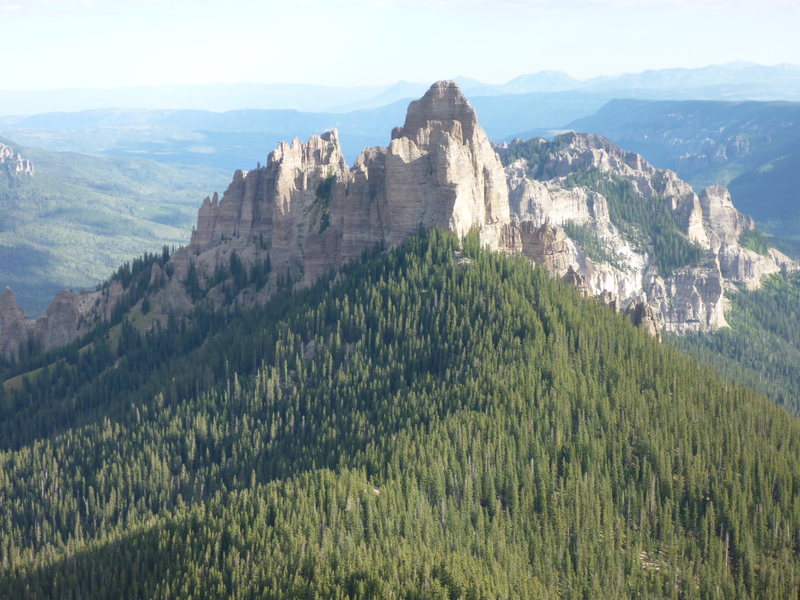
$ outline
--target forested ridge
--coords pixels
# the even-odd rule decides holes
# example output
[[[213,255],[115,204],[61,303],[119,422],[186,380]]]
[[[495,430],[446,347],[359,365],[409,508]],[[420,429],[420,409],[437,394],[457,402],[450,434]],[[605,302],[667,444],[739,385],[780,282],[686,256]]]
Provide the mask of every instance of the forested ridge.
[[[345,278],[327,279],[303,292],[280,291],[267,306],[224,315],[202,314],[144,335],[129,327],[125,344],[105,332],[83,349],[67,349],[26,384],[4,395],[0,444],[0,598],[792,598],[800,591],[800,421],[751,389],[728,382],[668,345],[660,345],[626,320],[527,262],[479,249],[475,235],[460,242],[451,234],[434,230],[347,269]]]

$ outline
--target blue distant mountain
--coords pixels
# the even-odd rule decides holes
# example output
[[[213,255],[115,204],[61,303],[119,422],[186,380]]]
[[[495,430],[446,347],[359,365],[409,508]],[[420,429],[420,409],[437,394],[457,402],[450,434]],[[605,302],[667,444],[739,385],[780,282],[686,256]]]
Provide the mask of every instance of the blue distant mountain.
[[[392,84],[351,87],[306,84],[254,83],[147,86],[104,89],[81,89],[26,91],[0,91],[0,115],[27,115],[57,111],[75,111],[115,107],[149,109],[189,109],[219,111],[243,109],[292,109],[311,112],[344,112],[381,106],[417,97],[430,85],[430,81],[400,81]],[[455,77],[467,97],[536,93],[571,92],[603,93],[616,97],[643,97],[663,99],[800,100],[800,66],[783,64],[772,66],[736,62],[690,69],[684,68],[664,69],[597,77],[585,80],[576,79],[563,72],[550,70],[521,75],[501,84],[489,84],[464,76]]]

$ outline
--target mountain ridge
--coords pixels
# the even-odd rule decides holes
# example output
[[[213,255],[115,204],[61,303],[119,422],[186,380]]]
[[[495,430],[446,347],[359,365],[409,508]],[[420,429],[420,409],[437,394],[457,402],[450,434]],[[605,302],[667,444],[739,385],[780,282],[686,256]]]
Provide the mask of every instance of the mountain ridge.
[[[434,230],[409,237],[400,246],[349,265],[343,278],[328,274],[310,289],[273,295],[268,304],[223,316],[208,314],[141,335],[122,322],[123,334],[98,336],[83,350],[67,349],[1,403],[0,519],[7,535],[0,549],[0,595],[12,598],[208,598],[263,597],[264,590],[288,596],[445,599],[471,596],[481,599],[670,597],[782,598],[796,596],[800,420],[749,390],[732,384],[641,331],[526,260],[480,249],[474,236],[459,241],[453,233]]]
[[[76,89],[36,91],[0,90],[0,104],[7,107],[1,116],[24,115],[62,110],[74,111],[114,107],[123,108],[160,109],[178,108],[223,111],[242,109],[294,109],[315,112],[346,111],[377,107],[402,100],[409,100],[425,92],[427,84],[402,80],[386,85],[371,85],[348,87],[325,85],[271,83],[193,84],[162,86],[139,86],[104,89]],[[561,71],[548,70],[520,74],[503,83],[489,84],[464,76],[456,77],[468,96],[495,95],[511,93],[544,93],[564,91],[609,92],[669,91],[687,93],[707,99],[799,99],[800,67],[788,64],[766,65],[740,62],[694,68],[651,69],[636,73],[625,73],[577,79]],[[51,101],[56,92],[59,99],[57,105]]]
[[[393,248],[420,229],[445,228],[463,237],[475,230],[482,244],[505,253],[520,254],[577,284],[584,292],[634,316],[652,331],[709,331],[724,326],[725,290],[728,286],[758,287],[764,274],[797,270],[797,264],[772,248],[762,255],[739,244],[740,236],[754,228],[753,221],[737,212],[725,187],[712,187],[698,195],[672,172],[657,170],[636,154],[623,151],[599,136],[568,134],[550,143],[535,140],[493,147],[478,123],[475,112],[454,81],[436,82],[422,98],[409,104],[404,125],[393,130],[389,146],[365,149],[350,169],[343,158],[336,130],[301,141],[279,144],[264,166],[247,172],[237,171],[224,195],[204,200],[189,245],[176,251],[163,266],[152,265],[150,304],[158,314],[184,317],[200,304],[216,310],[231,302],[249,304],[263,302],[276,291],[278,278],[303,288],[375,248]],[[123,293],[117,280],[112,287],[73,297],[66,323],[74,323],[73,338],[110,315]],[[229,281],[219,273],[221,267],[263,271],[268,262],[273,275],[257,289],[237,284],[231,299]],[[20,347],[21,339],[7,345],[7,354]],[[55,347],[43,338],[38,342],[46,348]],[[505,167],[494,148],[506,157]]]

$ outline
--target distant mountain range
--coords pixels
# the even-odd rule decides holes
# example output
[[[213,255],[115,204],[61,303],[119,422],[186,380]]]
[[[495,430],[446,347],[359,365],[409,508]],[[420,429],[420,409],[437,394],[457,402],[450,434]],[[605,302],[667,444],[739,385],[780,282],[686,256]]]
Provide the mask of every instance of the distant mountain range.
[[[145,158],[173,164],[193,164],[225,169],[250,168],[266,159],[262,150],[294,137],[302,138],[337,127],[346,159],[352,161],[361,147],[386,144],[386,132],[403,117],[408,99],[422,95],[429,84],[401,81],[385,88],[375,86],[348,88],[290,84],[243,84],[33,92],[0,92],[0,115],[10,115],[0,119],[0,134],[21,144],[51,151],[69,151],[89,154]],[[465,94],[482,116],[483,126],[492,140],[504,140],[551,134],[570,127],[572,122],[593,114],[610,101],[621,97],[645,100],[800,100],[800,67],[791,65],[761,66],[741,62],[695,69],[664,69],[580,81],[556,70],[523,75],[496,86],[465,77],[456,78]]]
[[[26,145],[53,151],[71,151],[89,154],[146,158],[166,163],[202,165],[228,169],[251,168],[266,160],[264,148],[273,147],[283,140],[300,139],[335,128],[339,130],[344,155],[348,161],[354,160],[361,148],[387,144],[392,127],[404,117],[407,101],[399,100],[385,106],[346,112],[302,112],[291,109],[272,110],[252,109],[223,112],[183,110],[102,109],[89,111],[48,113],[24,117],[0,117],[0,134]],[[492,139],[501,140],[523,129],[556,128],[578,118],[592,114],[613,97],[607,93],[553,92],[472,97],[471,102],[481,114],[487,132]]]
[[[243,109],[291,109],[314,112],[345,112],[388,105],[399,100],[407,100],[423,94],[430,82],[400,82],[385,86],[339,87],[308,84],[263,84],[255,83],[148,86],[104,89],[82,89],[27,91],[0,91],[0,115],[27,115],[56,111],[76,111],[115,107],[150,109],[182,109],[224,111]],[[800,66],[783,64],[772,66],[736,62],[690,69],[684,68],[664,69],[579,80],[559,71],[546,71],[518,76],[502,84],[488,84],[463,76],[456,79],[467,97],[538,93],[575,92],[630,97],[658,97],[666,99],[800,100]]]

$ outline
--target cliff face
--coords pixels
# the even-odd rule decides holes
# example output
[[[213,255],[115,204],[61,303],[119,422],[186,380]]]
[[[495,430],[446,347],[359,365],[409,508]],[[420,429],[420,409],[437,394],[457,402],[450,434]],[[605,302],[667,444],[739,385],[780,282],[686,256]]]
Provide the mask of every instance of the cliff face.
[[[545,143],[517,142],[497,147],[506,160],[512,212],[517,222],[574,231],[581,228],[571,248],[560,243],[533,252],[531,258],[548,266],[554,273],[564,276],[568,271],[579,276],[587,292],[627,310],[642,303],[661,329],[680,333],[713,330],[726,325],[724,291],[738,287],[750,289],[758,287],[763,275],[798,269],[797,263],[773,249],[765,257],[739,245],[740,234],[756,227],[752,219],[736,211],[727,190],[721,186],[710,187],[698,195],[671,171],[655,169],[637,154],[625,152],[600,136],[571,133]],[[671,260],[676,246],[683,247],[688,258]],[[552,255],[561,255],[558,265],[552,265]],[[671,244],[663,243],[669,235]]]
[[[476,228],[483,244],[500,251],[521,254],[631,317],[652,332],[709,331],[726,325],[724,292],[732,287],[756,288],[764,274],[798,269],[796,263],[773,249],[766,257],[738,245],[739,236],[755,224],[735,209],[725,188],[715,186],[698,195],[672,172],[656,169],[635,153],[625,152],[601,136],[570,133],[549,142],[532,140],[493,147],[478,123],[475,112],[453,82],[438,82],[420,99],[410,104],[404,125],[393,130],[389,147],[365,148],[351,168],[345,163],[335,129],[304,142],[281,143],[269,156],[266,165],[248,172],[237,171],[225,193],[204,200],[189,245],[175,252],[164,267],[152,266],[150,301],[154,311],[179,316],[190,313],[199,302],[218,309],[230,303],[249,304],[263,302],[279,288],[278,281],[304,287],[375,248],[391,248],[422,228],[443,227],[462,235]],[[104,291],[76,294],[61,292],[45,315],[34,323],[27,321],[9,291],[0,298],[0,354],[14,356],[31,335],[45,350],[69,342],[109,315],[126,291],[117,283]],[[249,273],[269,261],[272,270],[268,280],[231,289],[231,275],[220,276],[225,266],[236,263]],[[194,277],[192,292],[186,281]]]
[[[330,224],[330,205],[338,183],[348,180],[349,171],[342,155],[336,130],[317,136],[313,136],[306,145],[296,140],[292,144],[282,143],[270,155],[266,166],[246,173],[237,171],[231,184],[221,198],[206,199],[199,212],[197,228],[193,233],[188,250],[191,255],[202,256],[198,262],[207,269],[214,266],[208,251],[216,260],[220,245],[238,246],[256,240],[268,247],[274,268],[295,278],[300,277],[307,266],[304,250],[311,239],[324,233]],[[311,275],[315,279],[320,273]]]
[[[198,224],[186,253],[208,278],[223,254],[233,247],[241,250],[256,239],[269,255],[273,270],[307,285],[329,271],[359,257],[367,248],[395,246],[421,228],[444,227],[463,235],[474,226],[493,232],[494,239],[510,220],[506,179],[502,164],[476,118],[475,112],[452,81],[435,83],[423,98],[411,103],[404,126],[394,129],[389,147],[364,149],[351,169],[344,162],[336,130],[311,138],[308,143],[282,144],[269,156],[266,167],[246,173],[237,172],[224,196],[207,199],[199,211]],[[257,260],[261,253],[253,253],[251,261]]]
[[[6,288],[5,292],[0,296],[0,354],[4,357],[16,357],[23,343],[27,342],[29,325],[25,311],[18,305],[11,288]]]
[[[392,141],[387,152],[385,185],[388,213],[388,242],[392,247],[415,232],[419,227],[448,227],[462,236],[474,226],[481,227],[495,225],[509,221],[508,195],[502,165],[477,120],[476,114],[453,82],[438,82],[422,98],[410,104],[404,126],[392,131]]]

